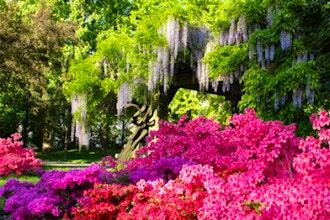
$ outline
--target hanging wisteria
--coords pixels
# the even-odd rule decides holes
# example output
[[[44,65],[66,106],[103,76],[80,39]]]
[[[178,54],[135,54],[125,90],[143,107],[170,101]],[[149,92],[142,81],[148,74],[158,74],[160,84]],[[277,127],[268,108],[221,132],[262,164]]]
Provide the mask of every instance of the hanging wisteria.
[[[247,30],[245,18],[244,16],[240,16],[238,24],[238,31],[242,36],[243,42],[246,43],[248,39],[248,35]]]
[[[131,88],[129,84],[125,82],[126,83],[121,84],[121,85],[118,90],[117,107],[117,112],[118,116],[121,115],[122,112],[126,104],[130,103],[131,102],[131,98],[132,92]]]
[[[230,91],[230,77],[224,74],[221,76],[222,80],[221,78],[222,84],[222,92],[225,93]]]
[[[158,82],[163,85],[163,90],[166,94],[167,90],[167,86],[168,78],[174,76],[175,62],[182,44],[185,49],[187,46],[189,29],[186,23],[181,30],[178,20],[174,18],[169,18],[166,25],[162,26],[159,30],[159,34],[164,35],[167,41],[168,47],[157,47],[157,60],[149,62],[149,69],[148,90],[151,91],[156,88]]]
[[[229,79],[230,84],[233,84],[234,80],[234,74],[230,74]]]
[[[261,96],[259,92],[256,99],[257,104],[260,104],[261,100]]]
[[[249,60],[252,60],[253,58],[254,53],[255,53],[254,49],[251,45],[249,48]]]
[[[288,96],[288,95],[286,92],[285,94],[281,96],[280,100],[280,104],[283,106],[284,106],[287,100]]]
[[[307,97],[309,103],[312,105],[314,104],[314,90],[311,90],[310,94],[311,95]]]
[[[264,61],[263,56],[263,48],[260,40],[258,38],[257,43],[257,47],[256,45],[257,53],[258,57],[257,55],[257,60],[260,64],[261,63]]]
[[[75,122],[74,124],[73,122],[73,127],[71,135],[72,142],[74,139],[75,136],[78,140],[79,149],[83,148],[81,147],[86,145],[87,149],[89,145],[90,135],[89,129],[86,125],[87,111],[87,95],[85,94],[77,94],[73,96],[71,100],[71,111],[73,116],[74,114]],[[80,114],[78,115],[75,114]]]
[[[185,22],[182,27],[181,30],[180,34],[181,38],[181,42],[182,48],[184,51],[186,50],[188,46],[189,36],[189,27],[187,22]]]
[[[215,80],[211,82],[212,87],[214,92],[217,93],[218,91],[219,84],[219,80]]]
[[[276,113],[279,109],[279,105],[280,103],[277,96],[278,96],[276,91],[275,93],[274,91],[274,110]]]
[[[303,98],[303,92],[301,88],[296,88],[293,92],[293,97],[292,95],[293,101],[293,106],[299,108],[303,107],[302,106]]]
[[[226,46],[228,43],[228,31],[221,31],[219,37],[219,44],[222,46]]]
[[[155,89],[158,81],[159,74],[155,74],[158,72],[156,72],[158,68],[157,66],[158,64],[154,62],[150,61],[149,64],[149,70],[148,85],[147,83],[148,87],[148,90],[151,91]]]
[[[305,62],[307,62],[308,58],[308,54],[306,51],[303,55],[302,61]]]
[[[309,75],[307,78],[306,90],[306,94],[307,98],[311,95],[311,89],[310,84],[311,78]]]
[[[314,92],[311,88],[311,78],[309,75],[307,78],[306,91],[306,95],[308,103],[313,104],[314,104]]]
[[[282,50],[285,50],[289,48],[290,46],[291,48],[291,35],[288,31],[284,30],[283,29],[280,33],[280,42]]]
[[[203,26],[199,28],[192,28],[190,31],[190,35],[189,48],[191,49],[190,60],[190,65],[192,69],[196,71],[196,75],[199,82],[199,86],[200,90],[207,89],[208,89],[209,83],[209,69],[206,65],[206,64],[202,62],[202,58],[203,58],[205,53],[204,51],[206,47],[208,51],[209,50],[212,50],[210,46],[211,44],[207,45],[209,38],[209,29],[204,26]]]
[[[219,43],[221,46],[232,45],[236,43],[236,45],[238,45],[242,42],[247,42],[248,38],[247,30],[246,25],[245,17],[244,16],[240,16],[239,20],[238,20],[236,25],[235,21],[236,22],[234,18],[231,19],[231,24],[229,30],[220,30],[219,41]]]
[[[266,45],[265,48],[264,54],[265,52],[264,57],[267,64],[270,62],[270,46],[268,45]]]
[[[231,23],[229,31],[228,40],[228,44],[230,45],[234,44],[236,39],[235,34],[236,36],[235,31],[235,20],[233,17],[231,20]]]
[[[169,18],[171,19],[168,19],[165,34],[168,44],[170,50],[175,59],[177,57],[180,45],[180,27],[179,22],[178,20],[174,18]]]
[[[275,44],[273,43],[271,43],[269,47],[269,57],[270,61],[273,61],[275,57]]]
[[[266,25],[267,28],[270,28],[272,26],[274,18],[273,9],[274,8],[270,7],[267,9]]]
[[[199,59],[197,66],[197,70],[196,74],[199,84],[199,89],[202,90],[208,90],[209,84],[209,69],[207,65],[200,60]]]

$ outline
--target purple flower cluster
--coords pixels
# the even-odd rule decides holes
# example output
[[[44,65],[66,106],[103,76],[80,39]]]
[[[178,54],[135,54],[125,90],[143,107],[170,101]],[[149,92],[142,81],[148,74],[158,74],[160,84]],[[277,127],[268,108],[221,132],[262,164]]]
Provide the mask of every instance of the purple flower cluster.
[[[190,161],[182,157],[176,157],[172,158],[162,158],[155,163],[148,167],[146,166],[142,166],[137,169],[130,172],[130,179],[131,183],[135,183],[142,179],[147,180],[145,181],[153,180],[162,179],[166,181],[175,179],[179,174],[181,170],[183,165],[194,165],[198,163],[191,161]]]
[[[104,168],[96,164],[94,164],[83,170],[74,169],[67,171],[59,171],[55,170],[49,171],[43,174],[39,182],[35,185],[27,182],[21,182],[15,179],[9,180],[0,190],[0,197],[6,197],[6,203],[4,209],[5,212],[10,213],[13,219],[34,219],[39,218],[54,219],[62,218],[65,213],[71,208],[82,195],[85,190],[93,187],[95,183],[103,183],[104,177],[109,174]]]

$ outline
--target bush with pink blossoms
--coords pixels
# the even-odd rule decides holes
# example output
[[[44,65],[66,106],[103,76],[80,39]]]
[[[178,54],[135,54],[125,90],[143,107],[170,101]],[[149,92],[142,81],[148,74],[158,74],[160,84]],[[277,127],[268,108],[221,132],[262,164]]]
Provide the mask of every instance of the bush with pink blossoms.
[[[0,138],[0,176],[5,176],[13,173],[18,174],[25,173],[29,171],[39,169],[42,164],[40,160],[36,158],[33,150],[25,148],[22,148],[23,143],[20,141],[21,135],[16,133],[7,138]]]
[[[330,133],[330,118],[325,110],[311,118],[314,128],[319,130],[318,137],[296,138],[294,125],[287,126],[278,121],[266,122],[257,118],[254,110],[246,110],[245,114],[234,115],[230,121],[231,125],[223,128],[213,121],[202,117],[188,122],[183,117],[178,124],[163,122],[160,129],[150,135],[148,144],[139,151],[137,158],[131,159],[124,170],[109,172],[106,168],[106,163],[101,166],[95,165],[83,171],[54,171],[43,174],[40,182],[35,185],[10,181],[0,190],[0,196],[5,196],[7,200],[5,209],[11,213],[14,219],[34,217],[51,219],[59,216],[68,219],[196,219],[204,220],[231,219],[297,219],[305,220],[330,219],[330,151],[329,147]],[[109,162],[114,166],[114,162],[111,158],[103,162]],[[10,186],[17,183],[17,188]],[[41,188],[46,191],[36,191]],[[31,190],[39,192],[34,194]]]
[[[247,109],[245,114],[234,115],[230,120],[231,125],[221,129],[220,124],[203,117],[186,122],[184,117],[181,118],[177,125],[169,122],[161,122],[159,130],[151,133],[148,139],[148,145],[137,151],[137,157],[128,162],[127,170],[133,171],[143,166],[149,167],[156,163],[162,158],[168,158],[181,157],[200,164],[207,164],[211,165],[216,169],[224,172],[224,174],[242,170],[248,170],[261,173],[267,178],[272,176],[285,177],[292,175],[292,161],[294,156],[299,152],[298,145],[301,138],[295,136],[295,125],[286,126],[281,121],[272,121],[266,122],[256,117],[256,113],[252,110]]]
[[[198,163],[191,161],[181,157],[175,157],[173,158],[162,158],[158,161],[150,166],[142,166],[135,170],[130,171],[129,180],[130,178],[131,183],[135,183],[142,179],[147,180],[153,180],[162,179],[166,181],[174,179],[178,176],[180,171],[181,171],[183,165],[193,165]]]

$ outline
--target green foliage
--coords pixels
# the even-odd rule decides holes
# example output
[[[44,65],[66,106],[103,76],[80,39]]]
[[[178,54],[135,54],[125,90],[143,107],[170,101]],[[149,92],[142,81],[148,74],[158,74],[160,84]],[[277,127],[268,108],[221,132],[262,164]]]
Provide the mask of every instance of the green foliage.
[[[216,42],[219,33],[230,29],[232,19],[238,20],[241,16],[245,18],[249,36],[248,42],[237,45],[217,46],[202,59],[210,67],[210,79],[219,79],[223,75],[230,75],[242,67],[246,70],[241,79],[244,94],[239,105],[241,110],[248,107],[257,109],[260,116],[269,119],[279,119],[287,123],[299,121],[298,127],[304,128],[311,110],[329,106],[329,91],[330,17],[328,0],[295,0],[291,1],[279,0],[141,0],[134,1],[106,0],[90,1],[30,0],[26,1],[0,1],[0,35],[1,39],[0,54],[0,133],[9,134],[21,124],[24,119],[25,105],[25,95],[28,90],[32,95],[29,108],[32,118],[43,118],[30,124],[39,128],[34,133],[45,131],[46,125],[57,124],[54,129],[57,134],[67,132],[69,125],[62,126],[60,121],[70,122],[69,103],[65,101],[63,94],[69,99],[73,94],[88,93],[88,124],[97,128],[102,126],[111,138],[111,129],[116,130],[119,122],[116,118],[116,101],[120,85],[124,82],[128,82],[133,90],[134,101],[139,103],[152,102],[159,97],[159,91],[148,92],[146,84],[151,74],[149,67],[151,62],[157,60],[157,50],[161,47],[165,48],[169,47],[165,38],[160,32],[169,18],[176,18],[181,25],[187,23],[191,26],[199,27],[204,26],[210,29],[210,37]],[[174,101],[182,110],[170,110],[174,121],[179,114],[188,113],[193,117],[199,114],[209,115],[216,114],[223,115],[216,105],[205,110],[197,107],[198,99],[213,102],[213,97],[199,94],[194,97],[186,92],[181,94],[180,102]],[[254,52],[252,59],[248,60],[249,49],[257,50],[258,41],[264,48],[272,42],[276,47],[274,60],[262,66],[256,60],[258,53]],[[301,110],[292,106],[292,94],[298,88],[302,88],[306,97],[305,87],[309,83],[315,94],[315,103],[312,107],[305,98]],[[283,51],[280,46],[280,34],[283,29],[291,34],[292,46]],[[297,57],[306,53],[315,55],[315,59],[299,63]],[[284,95],[288,96],[287,102],[276,111],[273,106]],[[179,55],[180,62],[190,60],[191,51],[186,51]],[[267,23],[267,13],[271,7],[272,23]]]
[[[248,48],[247,44],[242,44],[238,46],[234,45],[222,46],[217,46],[214,51],[208,53],[205,58],[204,56],[204,61],[208,64],[211,70],[209,76],[214,79],[218,77],[222,74],[228,74],[233,73],[240,68],[241,65],[245,63],[248,57]]]
[[[227,124],[230,117],[231,117],[230,112],[230,103],[226,101],[224,97],[222,96],[207,94],[191,90],[180,88],[176,93],[172,101],[169,105],[169,120],[175,122],[179,120],[182,115],[187,115],[188,119],[192,119],[197,118],[200,116],[204,116],[208,118],[214,118],[214,120],[222,124]]]
[[[67,93],[71,96],[75,94],[76,93],[78,94],[88,92],[86,93],[92,92],[95,83],[98,83],[99,76],[99,69],[95,66],[96,60],[92,58],[88,58],[90,59],[74,61],[70,66],[68,73],[72,79],[70,82],[66,82],[66,89]]]

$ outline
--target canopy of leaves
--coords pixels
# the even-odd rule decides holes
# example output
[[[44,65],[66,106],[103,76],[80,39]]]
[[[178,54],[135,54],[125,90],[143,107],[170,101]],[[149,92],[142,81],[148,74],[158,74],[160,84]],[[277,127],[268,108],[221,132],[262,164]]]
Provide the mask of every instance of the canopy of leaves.
[[[227,124],[231,114],[230,111],[230,103],[223,98],[225,97],[212,94],[207,94],[200,92],[192,90],[184,89],[180,88],[176,93],[173,99],[169,105],[169,120],[177,122],[181,117],[182,115],[186,115],[188,119],[194,119],[203,116],[207,118],[212,118],[216,121],[222,124]]]

